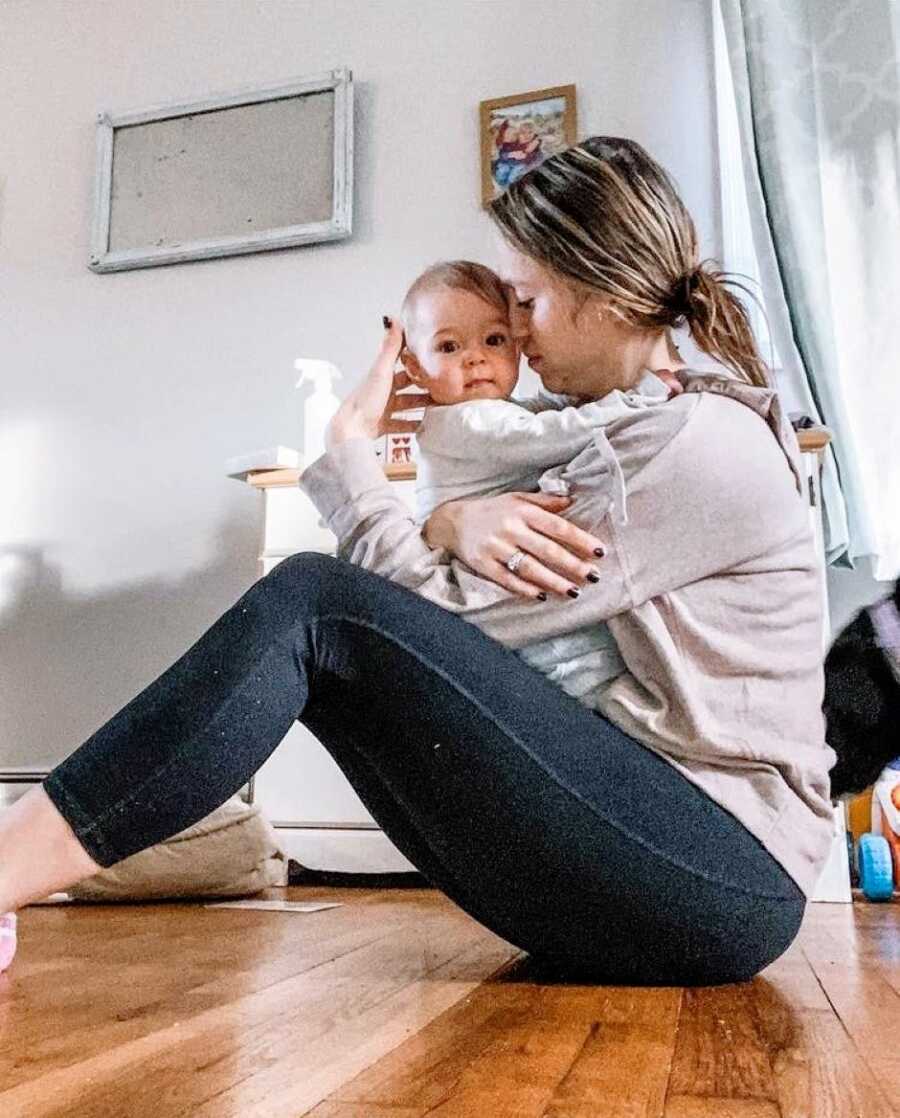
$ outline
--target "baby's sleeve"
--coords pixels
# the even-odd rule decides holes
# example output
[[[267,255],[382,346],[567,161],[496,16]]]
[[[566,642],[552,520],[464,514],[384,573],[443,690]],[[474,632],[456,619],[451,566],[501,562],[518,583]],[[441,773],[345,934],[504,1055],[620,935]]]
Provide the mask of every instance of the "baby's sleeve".
[[[631,409],[621,394],[610,394],[621,398],[586,403],[578,407],[571,406],[534,412],[511,401],[492,401],[492,406],[460,407],[455,418],[455,435],[452,453],[454,457],[495,463],[499,470],[519,470],[530,473],[549,466],[570,461],[592,441],[596,432]]]

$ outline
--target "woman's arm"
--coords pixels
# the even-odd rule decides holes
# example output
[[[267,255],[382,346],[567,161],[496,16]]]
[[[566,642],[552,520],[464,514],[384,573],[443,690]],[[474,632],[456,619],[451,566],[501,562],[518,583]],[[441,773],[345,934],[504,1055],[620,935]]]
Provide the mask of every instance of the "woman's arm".
[[[394,371],[404,340],[403,332],[398,320],[384,316],[385,333],[379,353],[369,372],[358,387],[346,397],[326,428],[324,442],[326,450],[354,438],[375,439],[386,433],[416,432],[421,421],[396,419],[393,413],[433,404],[431,397],[426,392],[402,393],[414,383],[404,369]]]
[[[423,527],[425,540],[461,558],[471,569],[516,593],[533,594],[535,587],[557,590],[561,576],[581,588],[596,547],[604,547],[608,557],[598,565],[602,581],[588,593],[591,597],[606,596],[610,571],[620,569],[627,584],[620,598],[640,603],[777,550],[809,530],[805,507],[796,489],[795,478],[773,434],[755,411],[713,391],[683,395],[664,407],[636,412],[631,420],[617,426],[612,441],[628,486],[628,524],[581,518],[587,533],[559,514],[567,507],[566,499],[519,493],[449,502],[437,507]],[[527,555],[514,576],[504,566],[505,560],[518,548]],[[577,500],[571,513],[580,518]]]
[[[588,584],[588,576],[606,551],[601,539],[556,514],[571,505],[571,498],[543,493],[510,493],[497,496],[449,501],[436,508],[423,526],[422,534],[427,544],[458,557],[476,573],[519,595],[532,599],[542,591],[566,597],[571,586],[580,589]],[[504,564],[516,550],[524,550],[526,557],[515,575]]]

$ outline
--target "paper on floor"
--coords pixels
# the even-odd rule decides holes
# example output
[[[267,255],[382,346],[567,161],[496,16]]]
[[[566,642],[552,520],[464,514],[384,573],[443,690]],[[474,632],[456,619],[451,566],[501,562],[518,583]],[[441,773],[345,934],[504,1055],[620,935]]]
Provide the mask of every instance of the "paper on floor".
[[[204,905],[208,908],[234,908],[255,909],[275,911],[304,912],[312,912],[335,907],[343,907],[341,903],[334,902],[330,903],[322,903],[302,902],[283,900],[244,900],[242,901],[224,902]]]

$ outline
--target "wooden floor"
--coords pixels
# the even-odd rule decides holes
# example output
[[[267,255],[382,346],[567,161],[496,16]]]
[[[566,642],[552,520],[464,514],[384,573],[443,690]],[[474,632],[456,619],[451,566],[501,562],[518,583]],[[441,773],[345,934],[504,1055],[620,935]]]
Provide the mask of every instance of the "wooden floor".
[[[811,905],[799,938],[786,955],[750,984],[704,989],[612,987],[540,983],[529,975],[529,960],[432,890],[270,889],[268,896],[343,902],[343,907],[307,914],[209,909],[196,904],[31,906],[20,914],[21,955],[0,982],[0,1117],[61,1116],[68,1118],[213,1118],[282,1118],[309,1114],[319,1118],[526,1118],[802,1118],[900,1118],[900,898],[889,904]]]

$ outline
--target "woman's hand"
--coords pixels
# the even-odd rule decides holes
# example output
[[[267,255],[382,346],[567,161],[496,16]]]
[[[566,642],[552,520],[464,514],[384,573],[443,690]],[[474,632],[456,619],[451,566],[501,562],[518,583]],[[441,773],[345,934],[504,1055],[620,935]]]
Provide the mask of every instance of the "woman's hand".
[[[535,599],[546,590],[566,596],[571,588],[578,589],[587,581],[590,573],[599,574],[593,567],[603,555],[602,542],[556,514],[570,504],[570,498],[540,493],[510,493],[491,497],[462,499],[448,502],[436,508],[423,527],[423,535],[430,547],[443,547],[461,559],[477,573],[514,592]],[[517,549],[526,554],[515,575],[504,565]]]
[[[421,391],[400,394],[401,390],[409,387],[413,382],[404,369],[394,372],[403,344],[403,332],[398,320],[385,318],[386,332],[378,355],[369,372],[360,385],[346,397],[326,428],[324,441],[326,450],[330,450],[335,444],[357,437],[377,438],[386,433],[417,432],[422,420],[393,419],[394,412],[426,406],[434,403],[429,394]]]

